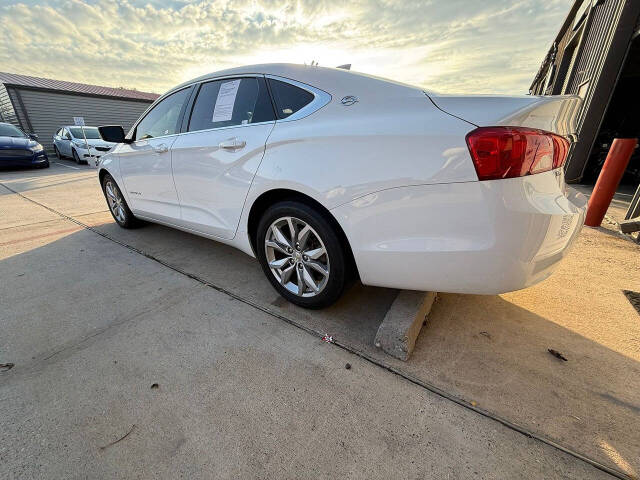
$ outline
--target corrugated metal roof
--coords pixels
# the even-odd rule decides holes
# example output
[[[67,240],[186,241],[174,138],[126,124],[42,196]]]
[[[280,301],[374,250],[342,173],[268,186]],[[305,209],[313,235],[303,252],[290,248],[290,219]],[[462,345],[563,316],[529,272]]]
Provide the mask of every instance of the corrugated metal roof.
[[[9,73],[0,72],[0,83],[27,87],[61,91],[78,93],[88,95],[95,95],[122,98],[140,100],[153,101],[160,96],[154,93],[144,92],[121,88],[116,88],[84,84],[80,83],[56,80]]]

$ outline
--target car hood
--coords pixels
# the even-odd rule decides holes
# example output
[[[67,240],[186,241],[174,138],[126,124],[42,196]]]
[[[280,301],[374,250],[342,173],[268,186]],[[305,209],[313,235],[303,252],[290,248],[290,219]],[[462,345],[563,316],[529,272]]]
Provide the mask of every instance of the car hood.
[[[20,137],[14,137],[0,136],[0,148],[28,148],[33,146],[38,143],[28,138]]]

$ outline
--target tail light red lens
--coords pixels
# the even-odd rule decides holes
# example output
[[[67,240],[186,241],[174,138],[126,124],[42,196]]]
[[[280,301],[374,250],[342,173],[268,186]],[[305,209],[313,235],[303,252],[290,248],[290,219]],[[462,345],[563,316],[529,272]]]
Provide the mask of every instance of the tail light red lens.
[[[563,137],[546,131],[521,127],[480,127],[467,134],[466,139],[479,180],[486,180],[519,177],[548,171],[563,166],[569,150],[569,142]]]

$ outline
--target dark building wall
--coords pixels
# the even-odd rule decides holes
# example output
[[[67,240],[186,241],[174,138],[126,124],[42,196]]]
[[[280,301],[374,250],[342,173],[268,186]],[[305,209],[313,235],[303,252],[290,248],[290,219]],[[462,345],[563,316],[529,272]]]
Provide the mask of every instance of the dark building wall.
[[[575,94],[583,98],[583,103],[578,120],[578,143],[573,147],[566,165],[567,181],[581,181],[608,104],[611,98],[637,23],[640,15],[640,0],[578,0],[573,5],[568,16],[532,84],[530,90],[532,94],[542,95]]]
[[[16,114],[17,124],[26,132],[38,134],[40,143],[51,152],[53,148],[52,137],[60,127],[73,124],[73,117],[78,116],[84,117],[85,124],[93,126],[112,124],[122,125],[127,130],[132,126],[140,115],[147,109],[151,102],[125,99],[101,97],[52,91],[47,91],[8,86],[7,90]]]

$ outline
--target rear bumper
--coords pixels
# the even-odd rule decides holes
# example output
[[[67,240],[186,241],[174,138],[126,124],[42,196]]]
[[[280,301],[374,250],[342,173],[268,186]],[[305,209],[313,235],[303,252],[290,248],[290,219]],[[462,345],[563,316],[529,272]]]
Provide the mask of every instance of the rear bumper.
[[[391,189],[371,194],[331,210],[345,231],[353,251],[362,282],[369,285],[418,290],[481,294],[496,294],[528,287],[547,278],[566,254],[581,230],[586,212],[586,198],[565,185],[561,169],[553,171],[526,177],[490,181],[414,186]]]

